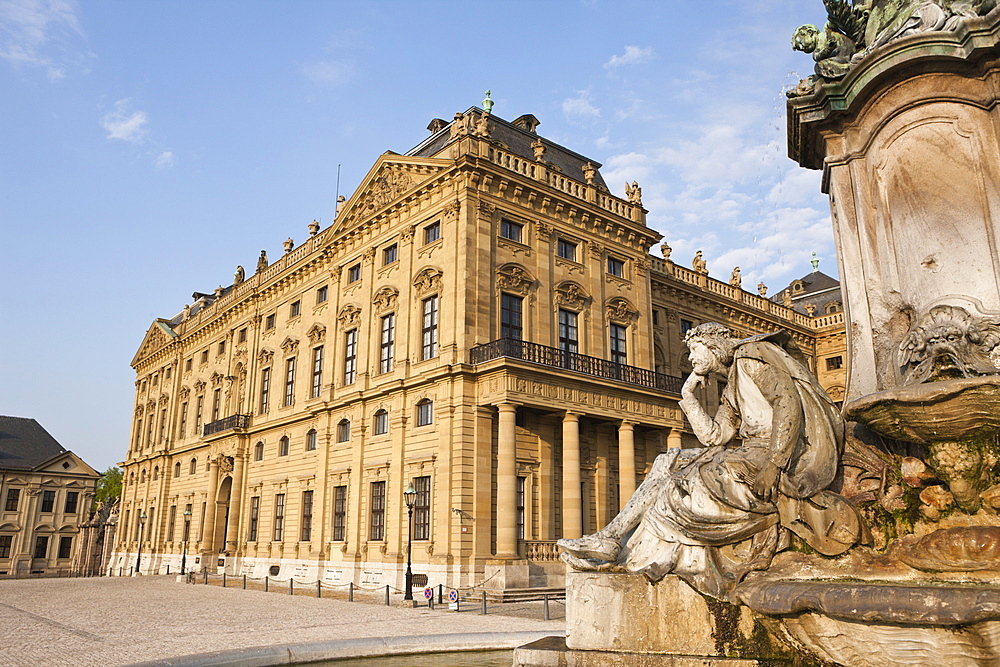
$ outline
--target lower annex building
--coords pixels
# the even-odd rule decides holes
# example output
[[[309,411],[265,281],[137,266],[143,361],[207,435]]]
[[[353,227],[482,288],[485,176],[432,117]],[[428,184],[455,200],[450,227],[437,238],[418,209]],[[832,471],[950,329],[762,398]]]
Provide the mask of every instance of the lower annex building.
[[[826,373],[824,358],[844,353],[843,312],[813,317],[648,253],[661,236],[646,226],[639,187],[629,185],[626,199],[611,195],[595,162],[541,137],[532,114],[509,122],[474,107],[450,121],[433,120],[428,138],[404,155],[388,152],[379,157],[351,199],[340,203],[333,226],[310,225],[308,239],[269,264],[263,252],[254,275],[246,278],[240,266],[232,286],[200,294],[174,318],[154,320],[132,363],[137,375],[132,436],[126,461],[120,519],[110,573],[128,573],[138,561],[142,573],[179,571],[182,559],[195,570],[345,583],[403,586],[409,514],[402,494],[412,485],[413,570],[434,585],[466,586],[488,580],[496,589],[562,583],[555,541],[602,527],[631,495],[658,453],[692,440],[678,405],[681,378],[688,369],[682,333],[702,321],[721,321],[748,335],[784,327],[818,368],[823,386],[834,391],[845,383],[842,367]],[[705,386],[706,398],[717,404],[722,382]]]

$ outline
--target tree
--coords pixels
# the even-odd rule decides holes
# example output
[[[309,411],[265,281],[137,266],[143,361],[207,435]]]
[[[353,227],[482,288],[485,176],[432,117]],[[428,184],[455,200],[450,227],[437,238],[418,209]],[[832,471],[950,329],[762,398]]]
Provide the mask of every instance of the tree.
[[[113,465],[103,473],[97,482],[94,499],[94,510],[98,512],[102,521],[106,521],[112,510],[118,502],[121,496],[123,471]]]

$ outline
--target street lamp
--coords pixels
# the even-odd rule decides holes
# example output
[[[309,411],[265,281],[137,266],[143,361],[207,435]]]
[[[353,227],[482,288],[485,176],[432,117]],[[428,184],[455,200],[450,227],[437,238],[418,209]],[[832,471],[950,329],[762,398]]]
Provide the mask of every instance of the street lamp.
[[[412,523],[413,509],[416,497],[416,492],[411,481],[403,495],[408,512],[407,560],[407,566],[405,575],[404,594],[404,600],[413,600],[412,591],[411,547],[412,543]]]
[[[144,523],[147,517],[146,513],[143,511],[139,518],[140,524],[140,528],[138,544],[137,557],[135,569],[136,574],[139,575],[141,554],[143,531],[144,527]]]
[[[186,562],[186,552],[189,536],[189,530],[192,513],[189,507],[183,513],[185,527],[184,530],[184,538],[181,568],[181,575],[185,574]]]

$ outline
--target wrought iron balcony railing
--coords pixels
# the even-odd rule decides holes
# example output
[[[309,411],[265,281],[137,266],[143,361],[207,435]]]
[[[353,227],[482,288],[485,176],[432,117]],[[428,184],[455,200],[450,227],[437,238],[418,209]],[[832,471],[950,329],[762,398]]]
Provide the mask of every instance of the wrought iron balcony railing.
[[[251,415],[244,415],[236,414],[205,424],[203,428],[203,436],[207,436],[227,430],[234,429],[247,429],[250,425]]]
[[[478,364],[501,358],[517,359],[531,363],[552,367],[656,389],[672,393],[679,394],[682,382],[681,378],[670,376],[653,371],[520,340],[507,338],[502,338],[470,349],[471,364]]]

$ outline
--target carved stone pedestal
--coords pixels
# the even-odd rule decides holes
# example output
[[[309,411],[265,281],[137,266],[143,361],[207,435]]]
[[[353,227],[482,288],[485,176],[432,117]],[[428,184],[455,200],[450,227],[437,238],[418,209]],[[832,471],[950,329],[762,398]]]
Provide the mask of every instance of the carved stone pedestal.
[[[528,588],[530,584],[530,577],[528,561],[522,560],[506,560],[498,559],[488,561],[485,566],[484,575],[484,581],[487,587],[496,590],[504,590]]]
[[[695,591],[680,578],[669,576],[653,585],[642,575],[569,571],[566,576],[567,635],[564,642],[559,638],[550,638],[519,648],[515,653],[515,667],[535,667],[619,665],[625,667],[744,667],[792,664],[791,654],[768,635],[749,610],[706,598]]]

